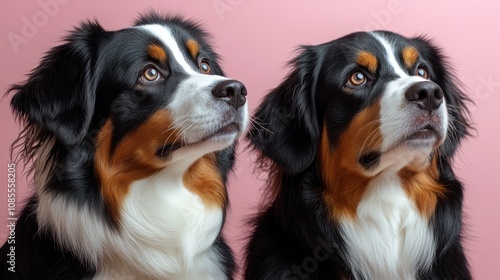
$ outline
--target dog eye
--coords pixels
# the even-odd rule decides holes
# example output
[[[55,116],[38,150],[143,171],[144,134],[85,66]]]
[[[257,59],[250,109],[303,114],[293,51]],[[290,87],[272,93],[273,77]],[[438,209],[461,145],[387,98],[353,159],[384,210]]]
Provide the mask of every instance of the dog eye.
[[[152,82],[156,81],[160,78],[160,74],[158,70],[157,69],[153,67],[149,67],[143,71],[143,73],[141,77],[142,80],[148,82]]]
[[[365,83],[366,81],[366,76],[361,72],[356,72],[351,75],[349,80],[348,83],[353,86],[359,86]]]
[[[422,67],[418,67],[416,70],[416,75],[417,75],[425,79],[428,79],[429,77],[428,71],[426,69]]]
[[[211,73],[211,69],[210,64],[207,60],[203,59],[205,60],[201,60],[199,67],[199,68],[201,72],[201,73],[205,74],[209,74]]]

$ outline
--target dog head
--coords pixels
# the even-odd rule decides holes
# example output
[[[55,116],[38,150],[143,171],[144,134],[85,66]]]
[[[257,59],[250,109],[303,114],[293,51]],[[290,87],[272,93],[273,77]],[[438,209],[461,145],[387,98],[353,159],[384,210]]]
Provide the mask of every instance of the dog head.
[[[387,170],[396,170],[408,169],[417,171],[427,168],[437,158],[448,160],[454,153],[461,139],[468,134],[467,111],[464,104],[467,99],[443,58],[441,51],[424,38],[406,38],[390,32],[362,32],[354,33],[322,45],[302,47],[300,54],[292,62],[292,70],[283,82],[266,96],[255,115],[256,124],[247,136],[256,149],[260,151],[264,160],[269,159],[289,174],[297,174],[309,167],[318,158],[323,168],[347,169],[363,177],[371,177]]]
[[[207,34],[196,24],[177,17],[167,17],[151,14],[140,18],[135,26],[117,31],[106,31],[96,23],[84,23],[67,37],[63,44],[49,51],[38,67],[34,69],[25,83],[11,88],[15,93],[11,102],[12,109],[26,124],[25,132],[21,137],[24,142],[24,157],[31,158],[38,153],[38,148],[49,142],[53,143],[49,152],[61,167],[59,172],[66,172],[59,181],[63,181],[72,176],[81,178],[85,165],[95,172],[102,196],[111,216],[117,216],[122,201],[130,184],[167,167],[174,173],[182,174],[198,159],[209,153],[228,149],[226,157],[230,161],[234,143],[247,124],[246,88],[241,82],[224,77],[216,54],[207,43]],[[91,191],[82,184],[79,191],[64,190],[80,200]],[[64,182],[51,184],[51,188],[66,188]],[[212,157],[209,165],[216,165],[217,158]],[[70,186],[74,188],[79,185],[74,183]],[[216,167],[209,169],[215,172]]]

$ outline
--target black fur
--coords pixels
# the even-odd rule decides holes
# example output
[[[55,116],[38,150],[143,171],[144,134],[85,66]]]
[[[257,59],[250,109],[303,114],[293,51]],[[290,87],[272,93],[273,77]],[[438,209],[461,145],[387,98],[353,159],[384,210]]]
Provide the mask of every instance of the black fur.
[[[373,91],[347,94],[340,90],[354,68],[356,51],[368,49],[376,53],[380,48],[368,33],[355,33],[322,45],[302,47],[300,53],[291,63],[291,71],[282,83],[264,98],[254,117],[255,124],[247,135],[252,147],[259,155],[258,160],[261,169],[270,172],[264,209],[252,220],[253,232],[247,247],[245,271],[245,279],[251,280],[278,279],[355,279],[348,264],[345,260],[346,249],[337,224],[330,219],[322,194],[324,188],[317,156],[320,133],[326,119],[328,128],[330,144],[334,148],[338,137],[345,129],[356,113],[377,99],[385,83],[391,80],[391,76],[376,78],[370,86]],[[469,133],[468,114],[464,103],[469,100],[461,90],[448,65],[444,62],[442,53],[425,38],[406,39],[394,33],[382,32],[386,38],[401,45],[411,44],[416,47],[428,67],[434,82],[442,87],[452,118],[446,141],[440,148],[438,161],[439,183],[447,187],[446,196],[440,198],[430,223],[435,235],[437,246],[436,256],[431,269],[427,271],[419,271],[418,279],[470,279],[471,277],[461,243],[462,186],[451,170],[451,160],[460,142]]]

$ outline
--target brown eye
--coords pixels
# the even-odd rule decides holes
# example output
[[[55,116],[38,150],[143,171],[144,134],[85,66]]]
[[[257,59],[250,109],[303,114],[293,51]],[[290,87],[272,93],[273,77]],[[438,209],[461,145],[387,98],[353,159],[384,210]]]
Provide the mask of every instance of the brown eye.
[[[348,82],[351,85],[355,86],[359,86],[365,83],[366,81],[366,76],[361,72],[356,72],[352,74]]]
[[[142,75],[142,77],[145,81],[152,82],[158,80],[160,77],[159,71],[155,68],[152,67],[145,69]]]
[[[210,74],[211,72],[211,68],[209,62],[206,60],[202,60],[200,63],[199,67],[201,72],[201,73],[206,74]]]
[[[428,79],[429,77],[428,71],[424,68],[422,67],[418,67],[416,71],[416,75],[417,75],[425,79]]]

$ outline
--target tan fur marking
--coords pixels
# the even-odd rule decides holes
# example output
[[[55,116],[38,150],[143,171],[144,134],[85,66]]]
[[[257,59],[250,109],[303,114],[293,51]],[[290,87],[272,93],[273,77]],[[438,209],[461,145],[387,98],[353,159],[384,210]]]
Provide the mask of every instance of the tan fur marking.
[[[361,51],[358,55],[357,60],[356,62],[361,66],[367,68],[370,72],[375,73],[377,69],[378,62],[377,57],[373,54],[369,52],[365,51]]]
[[[150,56],[158,61],[163,65],[167,63],[167,55],[165,51],[161,46],[154,44],[155,45],[150,45],[148,48],[148,52],[149,56]]]
[[[434,212],[439,197],[444,197],[446,189],[438,183],[438,179],[439,175],[437,167],[437,156],[434,156],[432,163],[426,170],[418,171],[413,170],[409,167],[402,169],[399,173],[402,183],[408,195],[413,201],[423,216],[429,218]]]
[[[186,41],[186,45],[187,47],[189,52],[194,60],[196,60],[200,50],[200,46],[199,46],[198,42],[197,42],[193,39],[189,39]]]
[[[204,156],[191,165],[184,175],[183,181],[186,188],[200,197],[206,206],[213,207],[223,208],[227,202],[227,193],[219,171],[218,170],[215,164],[215,154],[211,153]]]
[[[414,65],[417,61],[419,56],[418,52],[414,47],[408,46],[403,49],[402,54],[403,61],[406,67],[410,69],[411,67],[412,69]]]
[[[338,220],[342,217],[355,217],[358,205],[371,178],[364,176],[357,161],[362,152],[379,150],[382,142],[379,118],[380,106],[377,102],[376,104],[367,108],[362,111],[352,120],[350,125],[340,137],[337,146],[332,148],[327,134],[326,121],[323,128],[320,147],[318,155],[320,160],[325,189],[323,196],[326,204],[330,211],[331,218]]]
[[[98,134],[94,162],[96,171],[100,180],[101,188],[101,192],[107,204],[109,212],[116,222],[119,222],[120,216],[120,210],[127,194],[131,183],[149,176],[165,167],[169,162],[157,157],[156,154],[158,148],[165,144],[173,143],[179,138],[177,131],[171,128],[172,124],[168,111],[159,111],[153,115],[143,124],[123,138],[117,145],[113,151],[111,151],[111,143],[113,135],[113,124],[111,120],[108,120]]]

